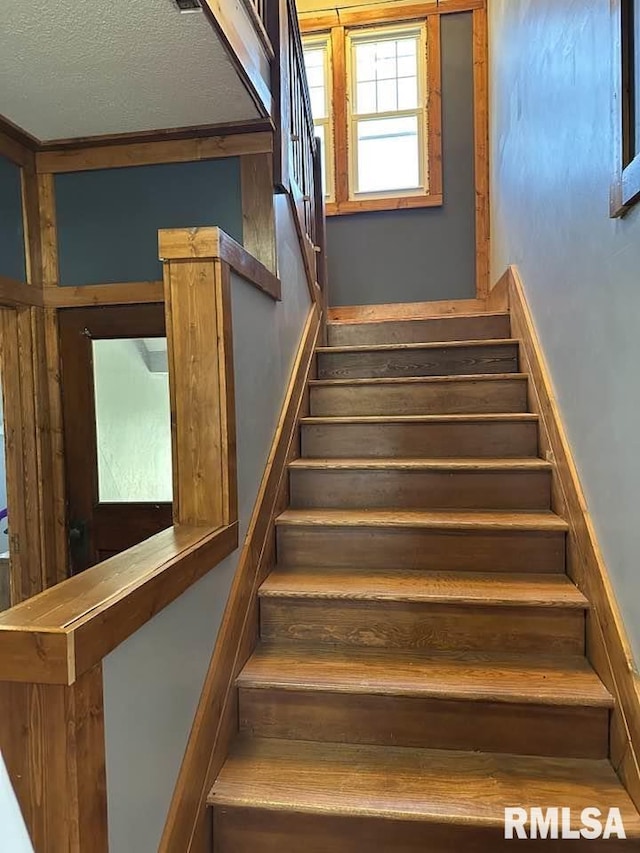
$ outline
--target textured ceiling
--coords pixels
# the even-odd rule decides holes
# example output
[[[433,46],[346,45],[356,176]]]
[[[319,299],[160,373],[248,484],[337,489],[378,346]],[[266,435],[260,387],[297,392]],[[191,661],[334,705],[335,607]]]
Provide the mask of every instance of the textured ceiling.
[[[2,3],[0,26],[0,113],[41,140],[87,136],[240,121],[257,117],[259,113],[231,64],[218,37],[203,13],[179,14],[172,0],[20,0]]]

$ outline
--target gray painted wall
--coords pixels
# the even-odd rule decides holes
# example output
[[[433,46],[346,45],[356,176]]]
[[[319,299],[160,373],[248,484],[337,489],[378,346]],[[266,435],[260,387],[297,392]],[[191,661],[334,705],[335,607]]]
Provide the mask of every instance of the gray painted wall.
[[[163,277],[157,249],[157,230],[163,228],[217,225],[237,240],[242,242],[242,219],[239,158],[234,157],[209,161],[158,165],[60,174],[55,177],[60,273],[61,285],[78,285],[98,283],[157,280]]]
[[[110,853],[152,853],[156,852],[239,555],[237,551],[114,651],[103,662],[104,679]],[[284,300],[277,304],[237,277],[232,281],[232,301],[236,395],[240,541],[244,538],[274,434],[290,373],[310,306],[305,276],[293,223],[285,196],[276,197],[279,266]]]
[[[518,264],[545,354],[586,497],[636,656],[640,653],[640,527],[637,520],[640,503],[640,382],[637,374],[640,361],[640,205],[621,221],[608,218],[608,197],[613,161],[609,0],[494,0],[489,4],[491,25],[493,265],[494,280],[511,263]]]
[[[472,34],[472,13],[442,15],[443,157],[444,203],[443,207],[332,217],[328,219],[328,256],[331,305],[341,305],[423,301],[475,297],[475,221]]]
[[[23,282],[26,276],[25,267],[23,224],[22,217],[22,202],[20,168],[6,158],[0,155],[0,274]]]

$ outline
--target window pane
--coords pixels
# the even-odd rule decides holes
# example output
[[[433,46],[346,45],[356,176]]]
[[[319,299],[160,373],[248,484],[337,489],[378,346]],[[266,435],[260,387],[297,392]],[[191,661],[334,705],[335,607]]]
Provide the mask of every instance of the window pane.
[[[359,114],[367,114],[377,112],[376,88],[376,82],[366,82],[357,84],[357,105],[356,109]]]
[[[326,118],[328,114],[328,104],[326,78],[326,47],[309,47],[304,50],[304,56],[311,101],[312,112],[313,118]]]
[[[377,88],[378,99],[377,104],[377,112],[389,112],[398,110],[397,89],[397,82],[395,79],[391,81],[378,81]]]
[[[394,39],[384,39],[368,42],[354,42],[355,72],[356,113],[361,115],[365,114],[391,112],[418,108],[418,51],[419,35]],[[372,85],[375,81],[375,107]]]
[[[405,110],[414,109],[418,107],[418,94],[417,79],[415,78],[400,78],[398,81],[398,109]]]
[[[172,471],[170,415],[166,338],[94,340],[92,344],[95,396],[99,497],[100,502],[170,502],[172,498]]]
[[[419,188],[420,184],[418,121],[416,116],[405,118],[379,119],[358,121],[357,128],[358,162],[357,193]]]

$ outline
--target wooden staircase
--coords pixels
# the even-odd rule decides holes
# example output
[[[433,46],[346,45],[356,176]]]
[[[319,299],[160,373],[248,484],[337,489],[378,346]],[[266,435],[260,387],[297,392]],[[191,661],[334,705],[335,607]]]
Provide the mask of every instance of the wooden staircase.
[[[277,564],[259,590],[260,642],[237,679],[239,736],[210,794],[216,853],[459,853],[513,849],[503,837],[504,807],[572,807],[575,823],[584,807],[621,808],[629,841],[573,841],[586,850],[639,849],[640,817],[609,763],[609,716],[614,701],[585,658],[585,612],[590,605],[565,574],[565,522],[551,511],[551,465],[538,457],[538,419],[527,412],[527,376],[518,373],[518,343],[510,338],[509,315],[497,314],[329,326],[329,346],[317,350],[317,379],[310,382],[310,415],[301,422],[301,458],[290,464],[290,507],[277,520]],[[554,851],[562,841],[529,841]]]

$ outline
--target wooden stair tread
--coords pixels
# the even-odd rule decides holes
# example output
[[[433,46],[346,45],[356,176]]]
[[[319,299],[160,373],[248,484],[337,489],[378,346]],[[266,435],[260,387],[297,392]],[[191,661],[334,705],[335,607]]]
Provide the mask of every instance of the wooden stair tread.
[[[547,471],[553,470],[551,463],[539,458],[459,458],[409,458],[405,459],[392,457],[364,458],[305,458],[297,458],[288,464],[290,468],[304,470],[382,470],[391,469],[395,470],[444,471],[486,471],[495,472],[524,470]]]
[[[414,350],[425,350],[443,348],[452,348],[506,346],[518,346],[519,340],[511,338],[501,338],[499,339],[478,339],[413,343],[373,344],[330,346],[321,346],[316,348],[317,354],[362,353],[377,351],[388,352]]]
[[[331,378],[310,380],[308,384],[311,388],[318,387],[357,386],[355,387],[389,385],[395,386],[402,385],[413,386],[423,384],[454,383],[485,382],[520,382],[527,381],[529,375],[515,372],[516,373],[495,373],[461,374],[426,376],[348,378]]]
[[[614,700],[583,656],[553,658],[468,652],[427,654],[395,650],[300,647],[284,645],[260,645],[247,663],[237,679],[238,686],[244,688],[275,688],[289,690],[320,691],[507,702],[585,706],[611,708]]]
[[[382,317],[375,319],[370,318],[354,319],[332,319],[327,322],[327,327],[340,326],[385,325],[391,324],[398,325],[405,323],[423,322],[431,320],[440,321],[466,319],[473,318],[477,319],[500,318],[510,318],[510,311],[496,311],[490,312],[478,311],[476,312],[453,312],[446,314],[421,314],[416,312],[415,316],[407,317]]]
[[[474,510],[440,510],[418,511],[414,510],[322,509],[287,509],[275,520],[279,526],[334,526],[339,527],[350,526],[415,527],[439,529],[464,530],[527,531],[537,530],[566,532],[568,526],[566,521],[551,511],[540,511],[524,510],[518,511]]]
[[[506,413],[502,414],[489,413],[485,414],[455,414],[421,415],[364,416],[338,416],[306,417],[301,419],[301,425],[322,424],[358,424],[417,423],[481,423],[504,422],[530,422],[537,423],[539,419],[537,415],[529,413]]]
[[[343,600],[371,600],[466,604],[480,604],[490,606],[538,606],[584,609],[588,607],[588,601],[565,574],[528,574],[461,572],[436,572],[406,569],[371,569],[299,568],[277,566],[260,586],[259,595],[264,598],[323,598]]]
[[[379,817],[442,823],[461,823],[502,829],[504,822],[504,808],[515,804],[547,806],[556,803],[571,808],[575,821],[584,807],[596,806],[605,811],[612,807],[620,808],[628,837],[640,837],[640,818],[609,762],[605,760],[544,758],[500,754],[379,746],[318,743],[267,738],[239,738],[209,795],[208,802],[213,805],[284,810],[316,814]]]

